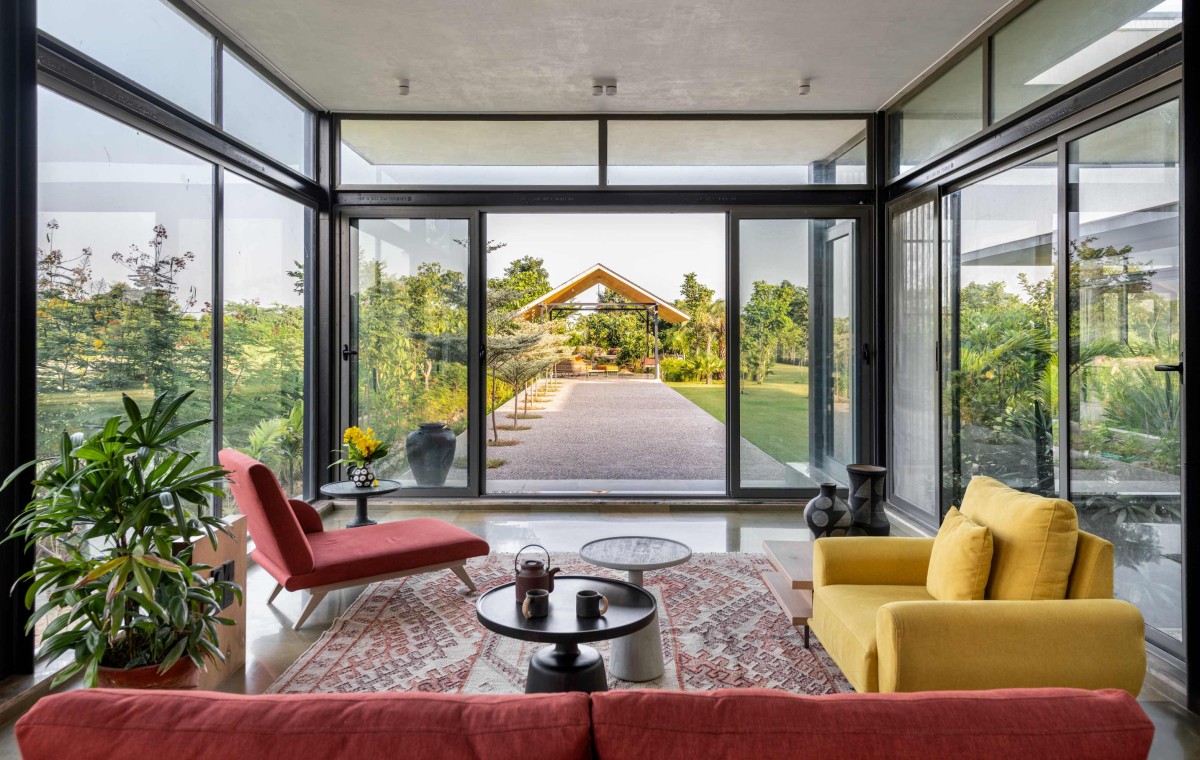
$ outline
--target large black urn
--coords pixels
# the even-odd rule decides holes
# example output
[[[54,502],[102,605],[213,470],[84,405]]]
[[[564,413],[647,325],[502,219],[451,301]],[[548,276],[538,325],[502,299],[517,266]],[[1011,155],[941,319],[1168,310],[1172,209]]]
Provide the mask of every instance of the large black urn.
[[[886,536],[890,534],[890,524],[884,509],[886,468],[878,466],[861,464],[852,464],[847,466],[849,485],[848,503],[853,522],[853,533],[874,536]]]
[[[419,423],[419,429],[407,435],[405,447],[409,465],[418,486],[439,487],[444,485],[453,461],[456,447],[456,437],[453,431],[443,422]]]

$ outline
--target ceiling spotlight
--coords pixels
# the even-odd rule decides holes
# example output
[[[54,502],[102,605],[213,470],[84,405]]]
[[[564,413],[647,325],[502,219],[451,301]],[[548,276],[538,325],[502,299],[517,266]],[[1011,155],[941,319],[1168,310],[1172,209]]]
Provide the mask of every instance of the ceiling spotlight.
[[[614,82],[614,84],[609,84],[605,86],[605,94],[608,96],[613,96],[617,95],[617,86]]]
[[[594,84],[592,88],[592,96],[602,96],[604,93],[604,86],[600,84]]]
[[[803,96],[808,95],[811,90],[811,85],[809,80],[805,79],[799,82],[798,91],[798,95]]]
[[[398,94],[402,96],[408,96],[410,92],[410,83],[408,79],[399,79],[397,82]]]
[[[609,79],[597,79],[593,81],[592,90],[593,96],[602,96],[600,95],[615,96],[617,93],[617,84],[615,80]]]

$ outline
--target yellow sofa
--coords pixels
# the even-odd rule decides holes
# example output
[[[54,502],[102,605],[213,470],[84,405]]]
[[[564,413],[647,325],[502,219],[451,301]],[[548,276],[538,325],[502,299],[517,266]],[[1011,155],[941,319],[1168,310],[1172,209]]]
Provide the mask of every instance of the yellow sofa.
[[[934,538],[846,537],[819,539],[814,545],[813,612],[809,626],[858,692],[897,692],[1033,687],[1120,688],[1136,696],[1142,687],[1146,664],[1143,617],[1135,606],[1113,598],[1113,547],[1109,542],[1077,529],[1073,507],[1061,500],[1045,500],[1069,507],[1074,555],[1063,598],[1029,600],[990,598],[998,570],[994,560],[988,594],[980,601],[938,601],[925,588]],[[1007,498],[1026,501],[1039,498],[1016,492],[988,479],[977,479],[964,497],[962,511],[969,515],[975,489],[975,521],[989,526],[1001,555],[1001,536],[1012,535],[1011,526],[1002,522],[1025,513],[994,509]],[[978,510],[985,489],[992,512]]]

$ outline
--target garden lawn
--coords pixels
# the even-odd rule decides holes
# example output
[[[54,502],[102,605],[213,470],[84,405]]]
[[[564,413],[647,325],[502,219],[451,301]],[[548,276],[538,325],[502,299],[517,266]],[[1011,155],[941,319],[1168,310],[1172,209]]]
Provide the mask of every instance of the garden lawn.
[[[779,462],[807,462],[809,454],[809,429],[808,368],[777,363],[771,370],[763,384],[743,382],[741,398],[741,435]],[[722,381],[707,385],[702,382],[670,382],[666,384],[721,422],[725,423],[725,386]]]

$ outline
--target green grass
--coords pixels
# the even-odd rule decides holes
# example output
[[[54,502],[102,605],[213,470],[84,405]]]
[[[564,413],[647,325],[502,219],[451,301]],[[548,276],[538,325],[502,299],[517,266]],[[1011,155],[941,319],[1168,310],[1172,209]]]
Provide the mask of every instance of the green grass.
[[[743,382],[740,403],[742,436],[780,462],[807,461],[809,454],[808,445],[809,408],[808,389],[808,368],[776,363],[763,384]],[[721,422],[725,423],[725,384],[715,382],[709,386],[701,382],[672,382],[666,384]]]

